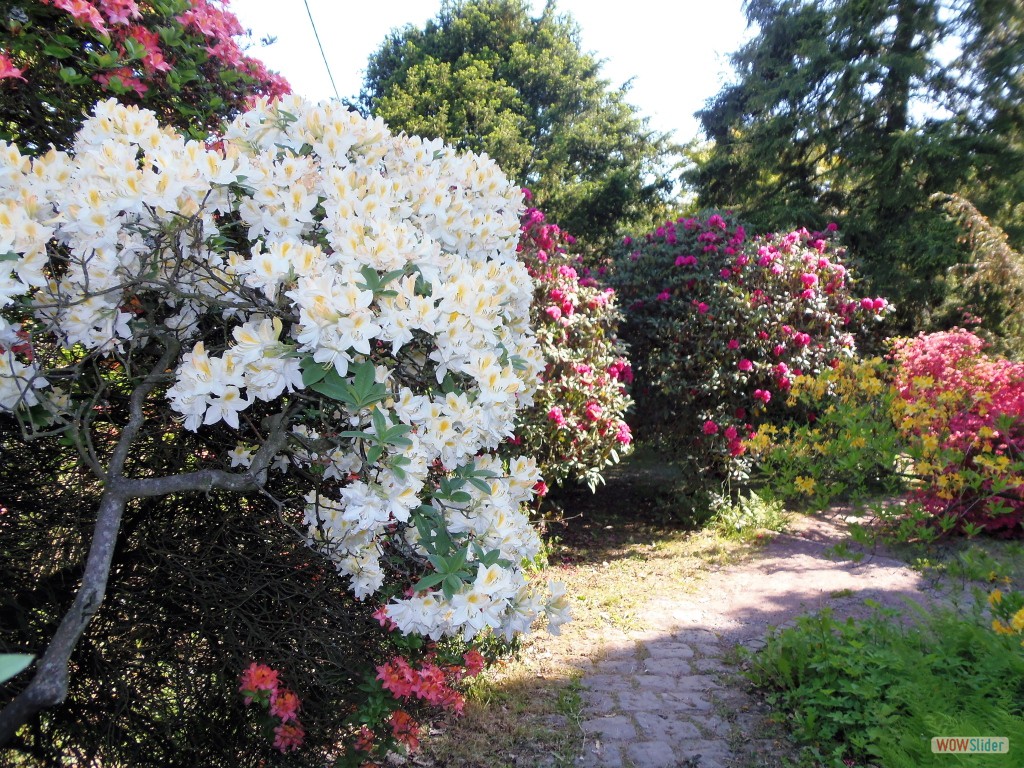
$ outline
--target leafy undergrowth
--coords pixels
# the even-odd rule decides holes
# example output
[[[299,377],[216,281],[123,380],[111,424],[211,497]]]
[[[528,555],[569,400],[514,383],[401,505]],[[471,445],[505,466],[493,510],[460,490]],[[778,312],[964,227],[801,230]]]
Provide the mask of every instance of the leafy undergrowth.
[[[413,763],[422,766],[459,766],[463,768],[561,767],[573,765],[585,746],[580,722],[582,706],[580,678],[589,661],[601,658],[603,637],[611,632],[638,628],[637,615],[643,604],[660,596],[698,590],[703,575],[724,566],[756,546],[756,535],[746,539],[723,536],[712,529],[698,530],[694,521],[682,520],[674,503],[675,472],[652,456],[641,453],[608,473],[607,483],[592,494],[586,490],[565,492],[551,504],[558,518],[547,522],[548,562],[541,577],[563,581],[573,602],[573,620],[562,627],[560,637],[538,632],[524,642],[517,655],[496,665],[483,674],[470,690],[463,716],[435,723]]]
[[[1020,757],[1009,754],[932,754],[932,737],[1007,737],[1012,751],[1024,742],[1024,657],[1019,638],[996,634],[982,622],[946,609],[919,616],[920,622],[905,627],[896,611],[880,610],[870,619],[838,621],[827,612],[798,620],[795,626],[773,634],[765,647],[750,659],[749,675],[756,685],[769,691],[769,701],[780,708],[780,722],[826,766],[880,766],[884,768],[923,768],[927,766],[1020,766]]]

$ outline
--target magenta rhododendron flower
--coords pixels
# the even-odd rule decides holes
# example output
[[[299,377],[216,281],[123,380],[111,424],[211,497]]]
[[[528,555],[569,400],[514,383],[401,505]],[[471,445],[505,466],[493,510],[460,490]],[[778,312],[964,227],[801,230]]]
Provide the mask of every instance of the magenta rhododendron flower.
[[[756,389],[754,392],[753,397],[766,405],[770,401],[772,397],[771,392],[763,389]]]
[[[713,435],[718,433],[719,429],[718,424],[711,420],[706,420],[703,425],[703,433],[706,435]]]
[[[735,339],[730,339],[727,343],[727,348],[731,350],[737,350],[740,346],[739,341]]]
[[[553,320],[559,320],[562,316],[562,311],[560,307],[552,305],[544,309],[544,313]]]
[[[750,372],[753,368],[753,364],[751,360],[745,358],[738,361],[738,367],[740,371],[745,372]]]
[[[566,420],[563,412],[561,408],[557,406],[555,406],[548,411],[547,417],[559,427],[566,425]]]
[[[656,297],[658,301],[667,301],[671,298],[671,294],[667,291],[662,291]]]

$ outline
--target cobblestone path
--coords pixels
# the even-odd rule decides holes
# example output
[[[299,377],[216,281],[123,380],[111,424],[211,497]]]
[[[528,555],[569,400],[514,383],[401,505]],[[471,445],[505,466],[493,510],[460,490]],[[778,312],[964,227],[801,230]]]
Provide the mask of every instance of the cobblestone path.
[[[868,556],[859,563],[830,559],[825,551],[843,536],[835,525],[817,518],[803,518],[790,533],[777,536],[748,562],[730,565],[708,576],[698,595],[680,594],[678,599],[651,601],[639,619],[640,628],[632,631],[611,630],[596,642],[583,669],[584,705],[582,725],[586,739],[579,765],[585,768],[759,768],[778,765],[784,747],[764,716],[763,708],[730,675],[724,659],[738,643],[756,649],[771,627],[787,625],[800,615],[830,606],[837,616],[867,614],[866,598],[891,607],[903,606],[905,598],[924,603],[938,598],[906,564],[884,556]]]

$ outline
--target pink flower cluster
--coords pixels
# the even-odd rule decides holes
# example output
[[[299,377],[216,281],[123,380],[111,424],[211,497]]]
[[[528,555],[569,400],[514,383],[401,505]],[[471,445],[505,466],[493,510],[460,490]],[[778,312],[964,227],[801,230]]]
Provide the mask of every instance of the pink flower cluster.
[[[475,648],[467,651],[462,655],[461,664],[439,665],[432,650],[421,663],[414,668],[404,657],[396,656],[386,663],[376,667],[376,678],[385,690],[393,696],[396,701],[410,701],[417,700],[461,715],[464,705],[464,697],[451,686],[462,679],[478,675],[484,668],[486,663],[482,654]],[[403,745],[410,753],[418,750],[420,725],[405,709],[397,708],[391,712],[385,724],[393,738]],[[363,725],[353,744],[357,751],[369,753],[377,746],[377,735],[370,727]]]
[[[239,690],[244,697],[246,706],[255,701],[268,708],[270,716],[278,720],[278,724],[273,728],[274,738],[273,746],[283,753],[296,750],[303,744],[305,732],[297,716],[301,703],[297,695],[292,691],[280,685],[278,671],[266,665],[253,663],[241,674]]]
[[[906,420],[914,426],[901,428],[916,438],[927,436],[938,440],[947,463],[941,473],[978,472],[983,478],[977,487],[952,502],[939,496],[937,488],[929,487],[917,495],[927,509],[956,514],[992,533],[1005,536],[1024,535],[1024,486],[1014,487],[1012,483],[995,494],[995,485],[1006,485],[1005,479],[994,477],[977,462],[981,453],[1006,459],[1017,475],[1024,456],[1024,363],[986,356],[984,341],[964,329],[895,340],[891,357],[896,364],[894,384],[901,398],[915,405],[914,413],[927,406],[931,415],[926,431],[912,415]],[[992,513],[993,506],[998,506],[999,514]]]
[[[619,452],[632,443],[632,434],[623,417],[631,402],[625,387],[633,380],[633,371],[616,336],[619,319],[614,290],[600,285],[606,267],[602,265],[592,269],[569,251],[574,239],[556,225],[547,223],[543,212],[531,207],[522,216],[519,254],[536,282],[532,320],[547,363],[533,409],[525,411],[515,437],[538,458],[542,474],[549,483],[593,477],[593,473],[614,460]]]
[[[754,432],[754,425],[779,414],[794,377],[824,368],[853,347],[860,328],[881,318],[891,309],[885,299],[855,299],[850,296],[850,279],[830,227],[824,234],[804,230],[753,238],[727,214],[713,214],[705,218],[683,217],[665,223],[641,238],[631,238],[616,261],[613,283],[628,308],[624,336],[645,379],[638,379],[637,417],[664,440],[690,455],[723,457],[719,468],[740,467],[732,459],[744,454],[744,441]]]
[[[80,25],[108,38],[112,46],[126,59],[134,58],[128,55],[128,38],[144,52],[139,61],[139,66],[124,66],[95,74],[93,79],[108,88],[112,80],[117,77],[124,86],[142,96],[150,89],[147,83],[159,74],[169,71],[171,67],[156,32],[132,21],[144,18],[137,0],[41,0],[46,4],[66,12]],[[259,60],[246,56],[235,37],[246,32],[235,16],[224,8],[203,0],[190,0],[189,7],[173,19],[187,29],[207,39],[206,52],[220,61],[222,66],[234,69],[252,77],[263,95],[273,97],[290,93],[290,87],[281,76],[269,72]],[[0,77],[21,77],[22,70],[15,68],[6,54],[0,54]]]

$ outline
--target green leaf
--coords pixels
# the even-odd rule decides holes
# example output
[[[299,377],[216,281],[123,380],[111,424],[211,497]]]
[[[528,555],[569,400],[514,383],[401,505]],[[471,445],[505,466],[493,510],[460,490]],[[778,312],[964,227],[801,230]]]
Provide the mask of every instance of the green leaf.
[[[16,261],[21,258],[21,255],[15,252],[9,252],[4,254],[0,254],[0,262],[7,261]]]
[[[487,494],[491,494],[491,486],[485,481],[477,477],[471,477],[467,479],[471,484],[483,493]]]
[[[414,592],[420,592],[435,586],[445,580],[446,575],[442,573],[434,573],[420,579],[412,588]]]
[[[70,85],[77,85],[87,81],[87,78],[72,67],[62,67],[58,73],[62,81]]]
[[[371,433],[360,431],[347,430],[337,433],[339,437],[345,437],[370,441],[377,441],[377,436]]]
[[[35,657],[29,654],[0,654],[0,683],[3,683],[19,674],[23,671],[31,664]]]
[[[141,45],[132,37],[129,36],[124,38],[123,44],[130,58],[135,59],[141,59],[145,57],[146,53],[145,47]]]
[[[317,382],[322,380],[328,373],[328,368],[314,360],[313,356],[309,355],[301,360],[300,365],[302,372],[302,381],[304,386],[309,387]]]
[[[451,599],[456,593],[460,591],[464,584],[461,578],[454,574],[450,574],[443,579],[442,584],[442,589],[446,598]]]
[[[311,385],[312,390],[327,397],[352,406],[353,402],[350,385],[338,375],[335,369],[331,368],[327,373],[323,379]]]
[[[72,50],[66,47],[53,43],[48,43],[43,47],[43,52],[48,55],[59,59],[63,59],[72,56]]]

